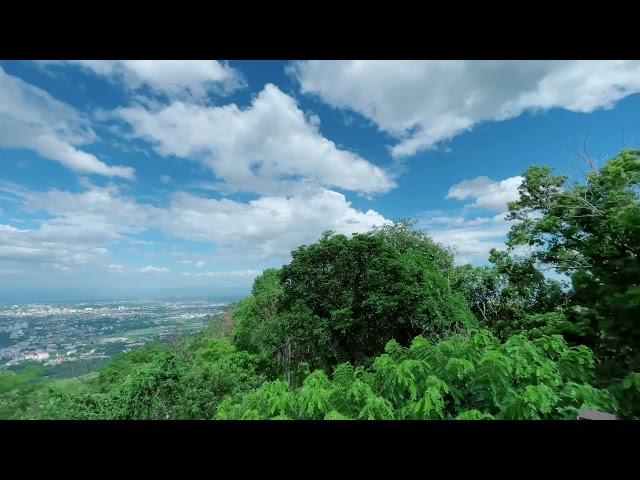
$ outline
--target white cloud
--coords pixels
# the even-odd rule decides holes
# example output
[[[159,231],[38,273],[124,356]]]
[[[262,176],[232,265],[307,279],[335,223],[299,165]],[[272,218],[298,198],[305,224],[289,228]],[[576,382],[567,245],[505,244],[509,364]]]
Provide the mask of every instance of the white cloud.
[[[171,176],[166,175],[162,175],[160,178],[160,181],[164,184],[170,184],[173,180]]]
[[[73,263],[73,254],[76,261],[97,261],[107,253],[103,246],[124,241],[131,242],[130,235],[141,234],[152,229],[158,229],[170,237],[214,245],[218,254],[245,259],[285,259],[291,250],[304,243],[314,242],[325,229],[347,234],[369,230],[372,226],[386,223],[386,218],[372,210],[364,212],[352,207],[343,194],[331,190],[320,189],[289,197],[281,196],[262,197],[246,203],[227,199],[216,200],[181,192],[173,193],[168,206],[162,207],[140,203],[123,195],[115,185],[101,187],[85,183],[85,191],[78,193],[56,190],[36,192],[0,183],[0,189],[21,199],[23,209],[31,213],[45,212],[53,217],[42,222],[37,230],[22,231],[6,225],[5,242],[0,241],[7,248],[30,248],[19,257],[27,260],[30,255],[40,262]],[[16,258],[15,251],[6,250],[6,257]],[[194,263],[199,269],[204,263]]]
[[[315,127],[319,127],[321,125],[321,121],[319,116],[316,114],[313,113],[308,115],[308,122]]]
[[[506,236],[514,222],[505,220],[507,203],[519,199],[518,188],[522,181],[522,177],[516,176],[497,181],[484,176],[480,176],[473,179],[460,182],[450,188],[446,198],[459,200],[474,199],[473,203],[466,205],[460,214],[451,214],[444,211],[430,211],[419,214],[418,225],[438,242],[454,249],[456,262],[460,264],[467,263],[482,263],[487,261],[491,248],[504,249]],[[496,214],[472,217],[468,216],[468,207],[476,207],[501,212]]]
[[[456,262],[460,264],[467,263],[480,263],[487,260],[489,252],[492,248],[500,249],[504,247],[505,236],[511,227],[511,223],[504,220],[504,212],[491,217],[480,217],[469,219],[463,217],[442,215],[422,217],[419,221],[419,226],[423,229],[438,242],[444,245],[454,247]]]
[[[142,268],[141,268],[137,271],[144,273],[168,273],[169,269],[162,267],[147,266]]]
[[[46,192],[25,191],[17,192],[23,200],[23,209],[32,212],[44,211],[55,217],[42,223],[41,229],[46,229],[50,236],[59,234],[61,240],[76,241],[93,240],[101,242],[119,241],[129,234],[141,233],[149,228],[150,220],[156,213],[156,208],[150,205],[136,203],[134,199],[123,196],[118,187],[111,185],[103,187],[88,184],[86,191],[75,193],[53,189]],[[140,242],[134,239],[127,239],[131,242]]]
[[[243,109],[234,104],[217,107],[210,107],[176,101],[167,106],[149,110],[141,105],[117,109],[110,115],[127,123],[132,128],[132,135],[150,142],[157,154],[198,160],[224,182],[221,188],[231,191],[247,191],[267,195],[287,193],[296,194],[310,186],[322,185],[369,194],[385,192],[396,186],[389,174],[354,153],[337,147],[333,142],[322,136],[314,122],[307,119],[294,100],[269,83],[253,100],[251,106]]]
[[[85,232],[84,236],[80,235],[81,232],[72,232],[68,230],[56,228],[49,224],[43,224],[37,229],[19,229],[9,225],[0,224],[0,263],[19,264],[39,264],[59,269],[68,270],[70,265],[80,265],[99,261],[109,255],[109,251],[103,247],[103,243],[92,237],[91,232]]]
[[[244,278],[253,279],[260,275],[262,272],[261,270],[247,269],[248,270],[225,271],[208,272],[204,272],[193,274],[193,276],[200,277],[225,278],[236,277]]]
[[[18,200],[21,209],[32,214],[44,212],[52,217],[45,220],[30,219],[39,221],[39,227],[31,229],[20,229],[7,225],[0,229],[0,262],[10,263],[35,264],[50,266],[57,264],[69,267],[100,263],[111,253],[104,247],[123,240],[130,241],[127,235],[140,233],[148,229],[149,220],[155,213],[154,207],[139,204],[121,195],[115,186],[99,187],[85,183],[87,190],[80,193],[73,193],[54,189],[46,192],[33,191],[4,182],[0,184],[0,190],[13,196]]]
[[[44,157],[58,162],[66,167],[78,172],[130,179],[134,179],[134,168],[122,166],[109,166],[91,154],[76,147],[95,141],[97,137],[89,125],[88,121],[71,107],[55,99],[45,91],[7,73],[0,66],[0,146],[31,149]]]
[[[148,241],[132,238],[130,237],[126,240],[130,243],[136,245],[145,245],[150,246],[148,245],[152,245],[155,243],[152,241]]]
[[[560,108],[576,112],[591,112],[599,108],[609,108],[622,98],[640,91],[640,61],[589,60],[571,61],[374,61],[323,61],[300,61],[290,65],[289,72],[299,81],[302,92],[316,95],[333,107],[355,111],[372,121],[381,129],[393,135],[399,141],[390,149],[395,158],[408,156],[429,148],[471,129],[480,122],[490,120],[500,121],[519,116],[524,112]]]
[[[208,92],[227,94],[245,86],[246,83],[241,73],[227,64],[213,60],[74,60],[70,61],[45,61],[44,64],[65,64],[78,66],[97,75],[103,76],[122,83],[133,91],[145,86],[155,92],[178,98],[187,97],[198,99],[205,97]]]
[[[106,267],[111,271],[115,271],[118,272],[123,270],[125,268],[121,265],[117,264],[110,264]]]
[[[257,253],[263,258],[282,258],[299,245],[315,241],[324,230],[331,230],[346,234],[366,231],[375,225],[381,225],[388,221],[383,216],[372,210],[362,212],[353,208],[343,194],[328,190],[319,190],[292,197],[274,196],[261,198],[245,203],[225,199],[217,200],[198,197],[185,193],[178,193],[173,197],[170,207],[162,217],[162,229],[174,236],[188,240],[214,243],[225,250],[244,254]]]
[[[519,197],[518,188],[522,182],[523,177],[519,176],[511,177],[501,181],[494,181],[485,176],[481,176],[470,180],[465,180],[451,187],[446,197],[448,199],[455,199],[459,200],[474,199],[475,201],[467,206],[483,208],[499,212],[505,211],[508,203],[517,200]]]
[[[343,115],[343,117],[342,121],[345,126],[349,127],[353,125],[355,120],[353,116],[349,115]]]
[[[205,262],[203,261],[199,261],[194,264],[194,266],[198,268],[202,268],[205,264]]]

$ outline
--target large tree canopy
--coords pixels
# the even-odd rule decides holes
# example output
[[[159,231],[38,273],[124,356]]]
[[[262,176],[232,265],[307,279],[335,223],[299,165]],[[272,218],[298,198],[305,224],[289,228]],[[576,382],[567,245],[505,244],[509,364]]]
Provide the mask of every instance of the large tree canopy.
[[[464,297],[452,288],[451,278],[454,268],[452,254],[406,222],[378,228],[370,232],[349,237],[326,232],[317,243],[302,246],[292,253],[292,261],[279,271],[269,270],[256,280],[251,299],[242,303],[236,311],[238,323],[236,338],[245,347],[255,352],[270,350],[284,363],[304,361],[315,367],[332,366],[344,361],[364,362],[381,353],[387,341],[392,338],[406,346],[417,334],[435,340],[466,331],[476,323]]]

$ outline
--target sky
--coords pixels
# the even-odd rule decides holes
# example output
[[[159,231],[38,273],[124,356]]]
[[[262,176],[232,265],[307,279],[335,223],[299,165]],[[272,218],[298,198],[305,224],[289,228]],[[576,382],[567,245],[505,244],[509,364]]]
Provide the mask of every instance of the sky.
[[[84,61],[0,61],[0,290],[7,292],[96,289],[104,292],[154,288],[179,291],[247,291],[262,269],[288,263],[292,249],[316,241],[324,230],[350,234],[408,217],[440,243],[456,248],[457,263],[485,264],[490,248],[501,248],[510,225],[504,218],[507,202],[515,200],[523,172],[532,164],[547,165],[578,180],[587,169],[577,153],[584,147],[601,165],[623,148],[640,147],[640,61],[340,61],[88,60]]]

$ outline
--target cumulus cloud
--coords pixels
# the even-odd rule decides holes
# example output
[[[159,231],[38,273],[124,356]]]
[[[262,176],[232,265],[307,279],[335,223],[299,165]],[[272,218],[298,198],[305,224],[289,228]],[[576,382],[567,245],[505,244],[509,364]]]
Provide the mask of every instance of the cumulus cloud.
[[[33,212],[44,212],[52,216],[35,229],[18,228],[10,225],[0,225],[0,266],[15,262],[70,267],[91,263],[105,265],[110,253],[105,246],[128,240],[130,235],[159,230],[169,237],[213,245],[216,253],[228,260],[235,258],[244,261],[286,261],[291,250],[314,241],[327,229],[346,234],[366,231],[389,221],[373,210],[361,211],[353,207],[342,193],[321,189],[294,196],[266,196],[247,202],[202,197],[183,192],[173,194],[168,204],[161,206],[140,203],[126,196],[115,186],[100,187],[86,183],[84,192],[75,193],[57,190],[35,192],[20,188],[11,189],[0,184],[0,189],[20,199],[23,209]],[[486,261],[490,248],[502,248],[511,223],[504,220],[504,214],[473,217],[433,212],[421,215],[420,224],[436,241],[455,248],[457,263]],[[450,198],[471,198],[485,207],[496,209],[506,201],[504,196],[491,200],[485,194],[496,188],[489,183],[504,185],[508,179],[499,181],[475,179],[452,186]],[[205,266],[205,260],[185,259],[177,263],[201,268]],[[164,267],[150,266],[140,270],[146,273],[160,273]],[[197,272],[190,276],[216,277],[218,272]],[[106,267],[111,272],[123,271],[118,264],[111,263]]]
[[[519,176],[507,178],[503,180],[493,180],[485,176],[481,176],[473,179],[460,182],[452,186],[449,190],[446,198],[460,200],[473,199],[473,203],[467,204],[461,212],[451,214],[444,211],[436,211],[424,212],[419,215],[419,226],[424,229],[438,242],[454,249],[457,263],[482,263],[488,260],[489,251],[493,248],[504,249],[506,236],[514,222],[505,220],[507,203],[519,199],[518,189],[523,179]],[[476,207],[500,213],[490,215],[470,216],[468,207]]]
[[[373,225],[382,225],[388,221],[374,210],[359,211],[350,204],[342,193],[320,188],[297,196],[269,196],[246,202],[200,197],[184,192],[174,192],[167,206],[158,206],[139,202],[126,196],[114,184],[102,187],[90,184],[85,185],[86,190],[78,193],[56,190],[41,192],[0,184],[0,190],[18,198],[22,209],[33,213],[44,212],[53,217],[43,221],[39,228],[28,233],[7,225],[4,230],[5,257],[18,258],[14,249],[29,247],[37,251],[24,251],[19,258],[27,258],[30,254],[42,263],[63,256],[67,263],[95,259],[108,253],[104,246],[124,241],[131,242],[130,235],[139,234],[155,229],[162,231],[169,237],[214,245],[218,252],[245,258],[252,255],[256,258],[286,258],[291,250],[302,244],[315,241],[325,229],[347,234],[369,230]],[[204,261],[192,262],[198,268],[204,267]]]
[[[385,192],[394,187],[395,183],[388,173],[354,153],[340,148],[321,134],[315,122],[306,118],[294,99],[281,91],[274,85],[268,84],[253,100],[250,106],[243,109],[234,104],[212,107],[178,101],[152,110],[140,105],[118,108],[109,115],[124,122],[131,128],[131,136],[149,141],[158,154],[198,160],[215,174],[225,184],[220,187],[232,191],[246,191],[266,195],[298,193],[307,188],[321,185],[369,194]]]
[[[423,229],[438,242],[454,249],[456,262],[460,264],[469,263],[481,263],[487,261],[489,252],[493,248],[499,249],[504,248],[505,237],[512,224],[504,219],[505,214],[501,213],[494,216],[486,217],[466,218],[462,216],[434,215],[427,215],[419,219],[419,226]]]
[[[123,197],[115,186],[99,187],[89,184],[85,192],[75,193],[54,189],[44,192],[34,191],[4,182],[0,184],[0,190],[16,200],[23,211],[36,215],[45,212],[50,218],[40,220],[38,228],[22,229],[7,225],[0,229],[0,262],[41,264],[45,266],[58,265],[75,266],[100,263],[111,254],[105,247],[123,240],[129,240],[128,235],[143,232],[148,228],[149,219],[154,213],[153,207],[137,204],[134,200]]]
[[[62,270],[68,270],[70,265],[80,265],[99,261],[109,255],[109,251],[103,247],[101,242],[92,241],[91,237],[81,238],[75,243],[67,234],[68,232],[58,230],[48,225],[44,225],[37,229],[19,229],[10,225],[0,224],[0,263],[13,264],[39,264]]]
[[[29,149],[48,159],[53,160],[76,172],[134,179],[134,168],[122,166],[109,166],[94,155],[77,148],[96,140],[96,135],[90,127],[88,121],[70,106],[55,99],[45,91],[16,77],[9,75],[0,67],[0,146]]]
[[[33,191],[22,189],[14,192],[22,198],[23,208],[29,212],[46,212],[54,217],[42,223],[41,229],[46,229],[49,236],[58,235],[61,240],[78,241],[86,241],[91,240],[101,242],[117,241],[125,238],[126,235],[140,233],[149,228],[150,219],[156,214],[157,209],[150,205],[140,203],[123,195],[118,187],[110,184],[104,187],[88,184],[85,191],[77,193],[55,189],[44,192]],[[135,239],[128,239],[136,243]]]
[[[230,251],[259,253],[263,258],[282,257],[301,244],[315,241],[324,230],[331,230],[346,234],[366,231],[375,225],[382,225],[388,221],[373,209],[365,212],[355,210],[342,193],[323,189],[292,197],[276,196],[264,197],[245,203],[226,199],[218,200],[199,197],[183,192],[174,195],[170,206],[162,218],[162,229],[181,239],[213,243]]]
[[[49,61],[41,62],[47,65],[73,65],[120,83],[132,90],[137,90],[146,86],[154,92],[172,97],[180,98],[187,97],[198,99],[205,97],[209,92],[228,94],[247,85],[240,72],[225,63],[212,60],[71,60],[69,61]]]
[[[505,211],[508,203],[517,200],[519,197],[518,189],[524,178],[520,176],[511,177],[500,181],[495,181],[485,176],[480,176],[470,180],[465,180],[451,187],[446,197],[448,199],[455,199],[459,200],[474,199],[474,202],[467,206],[482,208],[499,212]]]
[[[333,107],[358,112],[399,141],[390,150],[395,158],[406,157],[435,146],[473,128],[477,124],[484,121],[500,121],[520,116],[523,112],[561,108],[576,112],[591,112],[600,108],[609,108],[624,97],[640,91],[640,61],[589,60],[573,61],[416,61],[410,60],[372,61],[295,61],[288,70],[298,82],[303,93],[316,95]]]
[[[147,266],[142,268],[141,268],[137,271],[144,273],[168,273],[169,269],[162,267]]]

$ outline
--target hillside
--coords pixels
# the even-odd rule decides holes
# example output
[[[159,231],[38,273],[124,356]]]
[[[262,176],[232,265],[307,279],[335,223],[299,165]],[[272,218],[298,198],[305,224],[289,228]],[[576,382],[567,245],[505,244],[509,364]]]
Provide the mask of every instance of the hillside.
[[[251,294],[200,333],[183,337],[170,344],[154,344],[118,356],[92,377],[60,381],[41,381],[38,368],[0,374],[0,417],[9,418],[156,419],[576,419],[578,410],[587,407],[612,413],[621,418],[640,418],[640,189],[640,151],[623,151],[600,169],[591,171],[581,183],[571,184],[545,167],[531,166],[525,173],[518,200],[509,204],[509,219],[513,221],[504,250],[493,249],[488,266],[455,265],[453,253],[406,220],[351,236],[327,232],[316,242],[293,250],[290,263],[278,269],[267,269],[255,280]],[[553,269],[570,279],[565,284],[544,273]]]

